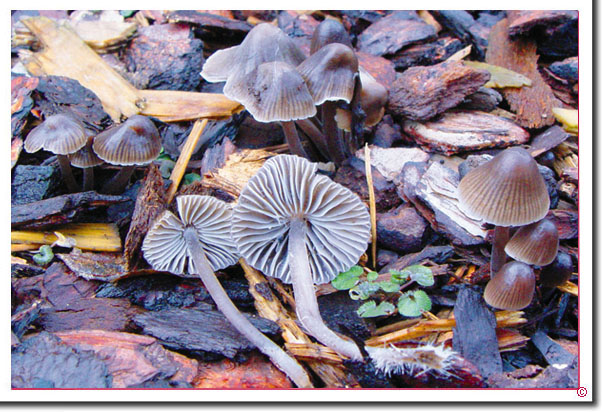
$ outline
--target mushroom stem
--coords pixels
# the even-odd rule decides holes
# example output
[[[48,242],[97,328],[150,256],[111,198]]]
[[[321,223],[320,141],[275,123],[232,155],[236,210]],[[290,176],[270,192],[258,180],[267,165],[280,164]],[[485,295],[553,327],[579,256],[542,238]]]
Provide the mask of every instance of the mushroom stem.
[[[62,155],[58,154],[57,158],[61,172],[61,173],[69,191],[70,192],[79,192],[79,187],[74,178],[71,167],[69,159],[66,155]]]
[[[308,375],[300,364],[277,345],[258,330],[234,305],[217,279],[207,259],[197,235],[196,229],[189,227],[184,232],[184,238],[191,253],[191,257],[202,281],[218,308],[235,328],[264,354],[300,388],[309,388],[313,387]]]
[[[326,326],[320,314],[305,243],[305,236],[306,224],[302,218],[296,218],[291,220],[290,224],[288,249],[289,267],[291,275],[297,315],[304,328],[321,343],[354,360],[364,360],[355,342],[343,339]]]
[[[491,259],[490,266],[490,276],[492,279],[495,275],[506,262],[507,257],[504,249],[509,239],[509,227],[499,226],[495,225],[492,243]]]
[[[123,166],[115,176],[101,188],[101,193],[108,194],[117,194],[122,193],[135,169],[135,165],[128,166]]]
[[[291,153],[305,158],[309,158],[308,154],[303,147],[294,122],[292,121],[282,121],[281,123],[285,136],[287,142]]]
[[[301,129],[312,141],[316,146],[322,154],[328,153],[328,147],[327,138],[311,120],[307,119],[296,120],[296,123]]]
[[[93,167],[83,168],[83,191],[88,191],[93,190],[94,184],[94,176]]]
[[[327,138],[328,152],[332,161],[339,166],[347,157],[347,150],[341,135],[339,133],[335,118],[336,112],[336,103],[331,101],[325,101],[322,105],[322,118],[325,134]]]

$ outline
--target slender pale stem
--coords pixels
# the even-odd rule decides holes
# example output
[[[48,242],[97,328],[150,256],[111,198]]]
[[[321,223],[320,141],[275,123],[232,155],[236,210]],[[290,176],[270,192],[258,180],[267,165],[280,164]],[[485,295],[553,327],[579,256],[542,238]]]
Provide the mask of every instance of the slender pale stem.
[[[184,232],[184,237],[199,275],[202,281],[218,308],[234,327],[263,353],[299,387],[306,388],[313,387],[307,373],[299,363],[282,349],[258,330],[234,305],[217,279],[205,255],[195,229],[187,228]]]
[[[347,157],[347,149],[336,123],[335,117],[336,113],[336,103],[331,101],[325,101],[322,106],[322,111],[324,131],[327,138],[328,150],[331,159],[335,164],[340,165]]]
[[[325,156],[328,151],[328,146],[326,137],[313,122],[309,119],[302,119],[294,121],[301,129],[312,141],[316,146],[321,153]]]
[[[363,358],[357,345],[352,341],[343,339],[326,326],[320,314],[305,243],[305,236],[306,224],[302,218],[292,219],[290,225],[288,250],[289,256],[289,266],[291,274],[297,315],[304,328],[321,343],[342,354],[354,360],[362,360]]]
[[[93,190],[94,186],[94,174],[93,167],[89,167],[87,168],[83,168],[83,191],[88,191]]]
[[[494,231],[492,245],[490,268],[490,276],[492,279],[495,275],[506,262],[507,257],[505,251],[505,247],[509,239],[509,227],[495,226]]]
[[[79,192],[79,187],[73,175],[70,162],[67,156],[58,154],[57,158],[62,175],[66,185],[70,193]]]
[[[123,192],[133,173],[135,169],[134,165],[129,166],[123,166],[115,176],[101,188],[101,193],[108,194],[118,194]]]
[[[309,158],[308,154],[303,147],[294,122],[292,121],[283,121],[281,123],[285,136],[287,142],[291,153],[305,158]]]

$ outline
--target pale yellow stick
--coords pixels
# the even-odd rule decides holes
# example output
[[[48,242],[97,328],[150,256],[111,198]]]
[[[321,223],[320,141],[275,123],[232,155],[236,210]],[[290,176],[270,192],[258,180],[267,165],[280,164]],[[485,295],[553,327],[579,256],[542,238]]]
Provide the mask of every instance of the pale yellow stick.
[[[370,150],[367,144],[365,146],[365,168],[369,197],[371,227],[372,241],[372,265],[376,270],[376,257],[377,253],[376,244],[377,235],[376,224],[376,214],[375,195],[372,178],[371,169]]]

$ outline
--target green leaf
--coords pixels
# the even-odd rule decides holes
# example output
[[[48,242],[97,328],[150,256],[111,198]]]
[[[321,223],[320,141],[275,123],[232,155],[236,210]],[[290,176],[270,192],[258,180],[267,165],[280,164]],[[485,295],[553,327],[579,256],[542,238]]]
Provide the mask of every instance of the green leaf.
[[[373,281],[377,279],[378,277],[378,273],[373,271],[369,271],[367,275],[367,280],[369,281]]]
[[[119,13],[125,18],[131,17],[136,11],[137,10],[120,10]]]
[[[395,310],[395,306],[389,302],[384,301],[377,305],[375,301],[371,300],[361,305],[357,310],[357,314],[361,317],[365,318],[383,316],[392,314]]]
[[[370,282],[363,282],[350,289],[349,292],[350,297],[354,300],[365,300],[378,291],[380,288],[378,284]]]
[[[400,284],[389,281],[383,281],[377,283],[382,290],[387,293],[394,293],[399,291],[401,286]]]
[[[402,294],[398,301],[397,306],[399,313],[404,316],[411,317],[416,317],[421,315],[422,311],[429,311],[432,306],[431,300],[425,292],[421,290],[417,290],[411,291]]]
[[[409,273],[405,272],[401,272],[396,270],[390,270],[391,277],[391,281],[395,283],[402,284],[406,283],[409,277]]]
[[[350,289],[356,285],[359,281],[360,276],[363,274],[363,269],[359,266],[353,266],[347,271],[341,273],[331,281],[333,287],[338,290],[346,290]]]
[[[434,283],[434,277],[431,269],[428,267],[420,265],[411,265],[403,270],[410,273],[410,278],[422,286],[432,286]]]
[[[195,181],[201,180],[201,176],[199,174],[193,173],[189,173],[184,175],[182,182],[183,185],[187,185],[192,183]]]

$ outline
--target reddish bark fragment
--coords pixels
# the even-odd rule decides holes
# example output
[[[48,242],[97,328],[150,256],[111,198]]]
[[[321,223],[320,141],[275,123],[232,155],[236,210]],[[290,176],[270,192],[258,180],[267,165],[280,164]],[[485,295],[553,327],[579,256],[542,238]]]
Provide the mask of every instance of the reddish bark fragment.
[[[172,23],[178,23],[178,22],[195,24],[201,27],[203,31],[207,30],[212,31],[216,29],[221,30],[221,32],[233,32],[230,34],[246,34],[251,30],[252,26],[248,23],[214,14],[210,13],[204,13],[200,11],[192,10],[180,10],[169,13],[167,17],[168,21]]]
[[[454,37],[446,36],[440,38],[433,42],[422,44],[413,45],[406,48],[395,54],[391,60],[396,70],[403,71],[413,66],[426,66],[443,62],[455,53],[465,47],[461,41]]]
[[[74,249],[70,254],[56,254],[76,275],[88,280],[96,280],[109,282],[118,280],[128,276],[128,272],[126,269],[126,263],[123,256],[118,253],[97,253],[83,252]]]
[[[508,32],[510,36],[522,35],[526,34],[531,30],[537,26],[544,26],[548,27],[552,26],[556,26],[578,18],[578,12],[574,10],[511,10],[507,12],[508,20]]]
[[[199,364],[199,372],[191,384],[196,388],[217,389],[284,389],[293,387],[292,383],[287,378],[285,374],[278,369],[264,357],[253,352],[247,361],[241,364],[235,362],[231,360],[227,359],[217,363],[213,362],[211,363],[207,362]]]
[[[358,59],[360,67],[362,68],[375,78],[376,81],[382,85],[388,90],[391,84],[395,81],[396,75],[395,67],[390,60],[377,56],[359,51],[356,51],[356,55]]]
[[[300,14],[292,10],[287,11],[281,11],[278,15],[278,27],[291,37],[296,44],[303,52],[306,56],[310,56],[310,47],[311,39],[316,28],[320,23],[309,14]]]
[[[531,87],[511,88],[506,88],[501,91],[510,105],[512,111],[516,113],[516,121],[521,127],[536,128],[554,124],[555,120],[551,109],[555,107],[565,107],[562,102],[555,97],[551,89],[545,82],[538,70],[537,64],[538,58],[536,41],[525,37],[510,41],[508,30],[508,19],[503,19],[492,28],[489,44],[486,55],[486,62],[512,70],[529,78],[532,82]]]
[[[377,238],[379,245],[399,253],[405,254],[409,252],[414,252],[419,251],[426,241],[428,224],[416,211],[411,205],[405,204],[386,213],[377,214]]]
[[[546,218],[551,220],[557,227],[559,235],[559,239],[564,240],[578,238],[578,231],[579,215],[577,210],[553,209],[547,213]]]

